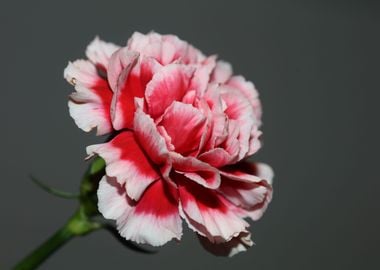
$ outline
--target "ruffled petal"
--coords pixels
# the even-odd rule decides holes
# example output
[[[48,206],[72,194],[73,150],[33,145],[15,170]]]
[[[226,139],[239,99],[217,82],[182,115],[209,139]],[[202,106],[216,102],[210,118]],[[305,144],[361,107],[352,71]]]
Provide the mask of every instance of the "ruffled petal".
[[[147,83],[151,80],[155,71],[161,67],[153,58],[140,57],[137,61],[137,58],[133,64],[122,71],[118,81],[118,86],[112,101],[112,108],[111,106],[113,124],[114,128],[118,130],[125,128],[132,128],[133,124],[133,120],[135,109],[135,98],[140,98],[144,96]]]
[[[178,195],[175,189],[164,181],[158,180],[151,185],[145,192],[139,201],[131,204],[131,209],[123,214],[117,221],[117,226],[120,234],[128,240],[132,240],[141,244],[149,244],[155,246],[160,246],[174,238],[180,240],[182,235],[182,222],[179,214],[178,205]]]
[[[273,177],[273,171],[268,165],[261,163],[251,163],[246,162],[237,165],[233,172],[230,168],[228,174],[222,173],[224,175],[219,190],[224,196],[227,199],[235,205],[247,211],[242,216],[248,216],[253,220],[258,220],[262,216],[271,200],[273,191],[271,185]]]
[[[248,155],[247,154],[250,149],[250,141],[252,128],[254,128],[254,114],[253,109],[251,105],[245,96],[235,89],[230,87],[222,86],[220,89],[223,99],[226,104],[226,108],[225,113],[229,119],[234,120],[238,123],[239,129],[239,134],[238,138],[240,146],[239,155],[239,161]]]
[[[188,156],[190,157],[184,157],[179,154],[174,152],[170,152],[170,158],[173,163],[173,167],[177,172],[181,174],[189,180],[189,179],[203,186],[211,189],[215,189],[219,187],[220,183],[220,175],[218,170],[206,163],[201,161],[194,157]]]
[[[98,74],[97,70],[95,65],[89,61],[80,59],[73,62],[69,62],[67,67],[65,68],[64,73],[64,78],[71,84],[75,86],[75,85],[79,84],[85,87],[91,88],[93,86],[97,84],[98,80],[102,79]]]
[[[201,111],[189,104],[186,104],[179,102],[174,101],[168,108],[165,112],[159,125],[165,128],[165,130],[171,139],[171,143],[174,147],[176,152],[185,155],[192,152],[197,150],[200,146],[201,141],[202,137],[205,132],[207,123],[206,118]]]
[[[211,132],[210,137],[207,143],[206,142],[205,150],[213,149],[219,145],[226,140],[227,136],[229,135],[228,130],[228,119],[224,112],[226,105],[222,98],[217,84],[213,83],[208,85],[208,88],[205,94],[204,99],[206,100],[207,104],[211,111]]]
[[[219,243],[229,241],[234,237],[238,236],[241,232],[245,232],[249,224],[238,215],[240,210],[223,198],[223,197],[213,190],[207,189],[192,182],[177,179],[179,186],[179,194],[182,211],[182,216],[187,222],[190,228],[191,228],[201,235],[207,237],[210,242]]]
[[[93,94],[91,90],[84,88],[78,86],[76,93],[71,94],[70,99],[68,103],[70,115],[74,120],[77,126],[83,130],[83,131],[88,132],[95,128],[97,129],[96,135],[102,135],[110,133],[112,129],[108,107],[109,107],[109,103],[105,103],[99,100],[97,95]]]
[[[216,56],[211,56],[207,58],[200,64],[197,67],[194,73],[194,75],[191,81],[189,89],[193,89],[196,90],[197,96],[202,98],[208,86],[210,79],[211,74],[216,64]]]
[[[145,35],[138,32],[135,32],[129,40],[127,45],[129,49],[138,52],[143,55],[154,58],[158,61],[163,65],[167,65],[176,61],[182,62],[186,64],[202,62],[205,58],[201,52],[190,45],[186,42],[173,35],[161,35],[155,32],[151,32]]]
[[[106,42],[102,40],[97,36],[88,46],[86,50],[86,55],[91,62],[95,64],[98,68],[100,68],[104,69],[104,71],[107,69],[110,58],[112,54],[120,48],[120,46],[114,44],[109,42]]]
[[[132,203],[130,199],[126,196],[125,186],[118,183],[116,179],[107,176],[103,176],[103,177],[99,183],[99,187],[97,192],[98,200],[98,209],[101,214],[107,219],[111,219],[116,220],[120,218],[124,214],[132,209],[130,205]]]
[[[251,239],[251,234],[248,232],[242,232],[237,236],[233,238],[229,241],[224,243],[214,243],[210,242],[207,238],[200,236],[199,237],[200,242],[205,249],[211,253],[217,256],[226,256],[231,257],[241,252],[248,251],[246,250],[254,244],[252,240]]]
[[[226,139],[219,145],[217,146],[221,147],[226,150],[227,153],[234,157],[234,163],[238,158],[239,160],[240,143],[239,139],[240,129],[239,124],[236,120],[228,119],[227,120],[227,132]]]
[[[260,100],[259,99],[259,95],[253,83],[249,81],[246,81],[243,76],[233,76],[233,77],[229,79],[227,85],[234,88],[238,90],[247,98],[251,105],[253,109],[254,113],[254,120],[256,125],[260,126],[261,124],[262,109]]]
[[[254,154],[261,148],[262,144],[260,139],[262,134],[263,133],[259,130],[257,125],[256,125],[252,128],[251,133],[251,135],[249,141],[249,149],[247,155],[248,156],[250,156]]]
[[[207,163],[216,168],[222,167],[228,164],[235,162],[237,156],[233,156],[224,149],[222,148],[214,148],[199,155],[198,159],[206,163]]]
[[[211,78],[211,82],[222,83],[222,84],[227,82],[231,77],[233,73],[232,68],[232,67],[228,62],[222,61],[221,60],[217,62],[216,65],[215,69],[213,71]]]
[[[194,69],[190,67],[178,64],[171,64],[162,68],[159,72],[155,73],[151,81],[147,85],[145,95],[146,100],[149,114],[155,119],[162,115],[166,109],[173,101],[177,101],[181,100],[184,96],[188,88]]]
[[[182,233],[182,223],[178,209],[178,195],[172,187],[159,180],[150,185],[139,201],[133,201],[128,198],[125,186],[119,183],[113,178],[105,176],[99,183],[98,196],[98,208],[105,218],[115,220],[120,234],[128,240],[132,240],[138,243],[156,246],[160,246],[174,238],[180,240]]]
[[[134,122],[134,133],[139,143],[144,150],[153,162],[158,165],[161,165],[167,162],[169,153],[166,144],[165,140],[158,131],[156,126],[152,118],[148,115],[144,113],[140,107],[138,107],[135,113]]]
[[[108,67],[107,72],[108,81],[112,90],[116,93],[122,86],[129,73],[132,68],[136,63],[139,56],[139,54],[133,51],[131,51],[124,47],[114,52],[111,56]]]
[[[242,182],[251,183],[255,183],[259,182],[264,179],[258,176],[257,171],[257,167],[255,163],[252,163],[247,161],[243,161],[238,163],[220,168],[219,170],[221,174],[229,179]],[[268,177],[270,176],[269,169],[270,171],[270,167],[268,166],[269,168],[267,169],[268,173]],[[272,178],[271,178],[266,181],[271,181]],[[273,173],[272,176],[273,178]]]
[[[170,42],[166,42],[163,40],[161,35],[153,32],[146,35],[142,34],[136,31],[129,40],[128,43],[128,48],[148,57],[151,57],[155,59],[163,65],[171,64],[175,60],[176,52],[176,48],[174,44]],[[182,45],[185,45],[184,41]]]
[[[97,128],[97,135],[103,135],[112,131],[112,126],[110,116],[110,105],[112,97],[112,92],[109,87],[107,81],[99,75],[96,67],[91,62],[84,60],[78,60],[72,63],[70,62],[64,71],[64,76],[67,81],[74,85],[76,91],[70,95],[69,106],[70,114],[79,128],[87,132],[91,131],[92,129]]]
[[[139,145],[136,140],[133,133],[129,131],[124,131],[117,135],[114,139],[107,143],[94,145],[87,147],[87,153],[90,155],[97,154],[105,160],[106,164],[106,174],[111,177],[115,177],[120,184],[127,183],[128,188],[127,191],[128,196],[135,200],[139,199],[141,195],[151,183],[160,178],[160,175],[152,165],[149,159]]]
[[[194,64],[203,62],[206,58],[200,51],[191,45],[175,36],[176,35],[163,35],[162,38],[164,42],[168,42],[172,44],[175,48],[175,54],[172,61],[177,60],[178,60],[183,63],[188,64]]]

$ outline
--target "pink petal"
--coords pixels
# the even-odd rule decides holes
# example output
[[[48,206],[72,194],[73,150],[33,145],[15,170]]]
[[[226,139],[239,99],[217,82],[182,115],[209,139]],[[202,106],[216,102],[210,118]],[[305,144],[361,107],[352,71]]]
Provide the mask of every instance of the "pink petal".
[[[250,183],[260,182],[262,179],[257,174],[257,167],[255,163],[251,163],[246,161],[243,161],[236,164],[231,165],[220,168],[220,173],[224,176],[232,180],[233,180]]]
[[[145,35],[137,32],[135,32],[129,40],[127,45],[129,49],[138,52],[143,55],[154,58],[158,61],[163,65],[167,65],[176,61],[180,61],[186,64],[193,63],[197,63],[201,61],[205,58],[200,51],[196,49],[184,41],[173,35],[161,35],[157,33],[153,32],[149,33]]]
[[[68,65],[64,72],[64,76],[66,80],[75,85],[76,92],[71,94],[69,103],[70,114],[79,128],[87,132],[91,131],[93,128],[97,128],[97,135],[103,135],[112,131],[112,128],[110,116],[110,105],[112,97],[112,92],[109,87],[107,81],[99,75],[95,66],[91,62],[83,60],[78,60]]]
[[[184,157],[179,154],[174,152],[170,152],[170,157],[173,163],[173,167],[176,171],[184,176],[189,180],[189,179],[203,186],[211,189],[215,189],[219,187],[220,183],[220,175],[218,170],[206,163],[201,161],[194,157],[188,156],[190,157]]]
[[[225,141],[228,135],[228,119],[224,112],[226,106],[224,102],[221,97],[221,93],[220,92],[217,84],[209,84],[209,85],[204,97],[211,111],[212,116],[211,119],[211,132],[210,137],[207,143],[206,142],[205,150],[213,149],[219,145],[224,141]]]
[[[253,109],[251,105],[245,96],[235,89],[223,86],[220,89],[222,97],[225,102],[227,107],[225,113],[228,117],[230,119],[237,121],[239,128],[239,134],[238,138],[240,146],[239,155],[239,160],[240,160],[247,156],[248,150],[249,152],[251,131],[255,124],[255,121]]]
[[[170,151],[174,151],[175,148],[173,144],[172,145],[172,140],[163,126],[157,126],[157,129],[160,134],[165,140],[167,149]]]
[[[233,73],[232,68],[232,67],[228,62],[222,61],[218,61],[216,64],[216,66],[212,74],[211,79],[212,82],[221,83],[226,83],[228,79],[229,80]]]
[[[156,170],[152,165],[149,159],[145,154],[136,140],[133,133],[129,131],[125,131],[118,134],[114,139],[107,143],[94,145],[87,147],[87,153],[91,155],[97,154],[105,160],[106,164],[106,172],[108,176],[116,178],[118,182],[122,184],[127,183],[128,187],[127,192],[129,197],[135,200],[139,199],[141,195],[149,185],[160,177]]]
[[[151,185],[145,192],[139,201],[131,205],[131,209],[127,211],[117,220],[117,224],[120,234],[128,240],[132,240],[138,243],[142,244],[146,243],[155,246],[160,246],[174,238],[180,240],[182,235],[182,223],[178,209],[178,196],[175,189],[173,188],[164,181],[158,180]]]
[[[180,58],[182,62],[186,64],[199,63],[205,60],[206,58],[202,52],[193,46],[189,44],[186,50],[186,54]]]
[[[105,71],[108,67],[109,59],[114,52],[120,48],[120,46],[108,42],[102,41],[99,37],[95,37],[95,38],[88,46],[86,50],[86,55],[90,61],[99,67],[104,69]]]
[[[209,164],[214,167],[217,168],[230,164],[236,161],[236,156],[233,156],[228,153],[225,149],[221,148],[215,148],[210,150],[199,155],[198,159],[204,162]]]
[[[171,139],[171,144],[175,147],[175,151],[184,155],[186,155],[186,153],[190,153],[199,149],[202,136],[205,132],[207,121],[206,123],[206,118],[201,111],[195,108],[191,105],[178,102],[174,101],[168,108],[165,112],[159,125],[165,128],[165,130]]]
[[[200,153],[205,151],[206,150],[206,146],[210,139],[212,135],[212,130],[215,126],[214,127],[215,120],[216,122],[219,120],[217,115],[214,119],[214,116],[210,109],[210,108],[206,100],[202,99],[196,102],[197,107],[202,113],[206,118],[206,123],[203,134],[201,138],[198,150],[191,155],[195,156],[199,156]]]
[[[130,199],[126,196],[125,187],[119,183],[118,183],[116,179],[107,176],[103,176],[103,177],[99,183],[99,187],[97,192],[98,200],[98,207],[99,211],[105,218],[110,219],[116,220],[120,218],[126,212],[130,211],[131,207],[130,204],[132,203]]]
[[[220,169],[221,174],[232,180],[250,183],[259,182],[262,180],[268,181],[267,182],[272,185],[273,174],[274,176],[272,169],[268,165],[260,163],[254,163],[247,161],[243,161],[236,164],[224,167]]]
[[[261,122],[262,110],[258,92],[252,82],[248,81],[245,80],[243,76],[233,76],[233,77],[229,79],[227,85],[236,89],[240,91],[249,101],[254,111],[255,121],[256,126],[261,124]]]
[[[147,84],[145,96],[148,107],[149,114],[155,119],[163,114],[167,107],[174,101],[178,101],[182,99],[188,89],[189,83],[194,70],[187,66],[176,64],[170,64],[170,65],[163,67],[159,72],[155,73],[151,81]]]
[[[237,165],[233,174],[231,168],[229,174],[221,173],[226,176],[222,180],[219,190],[225,197],[227,199],[235,205],[246,210],[248,212],[243,216],[249,216],[254,220],[258,220],[262,216],[266,209],[272,198],[272,189],[271,185],[273,177],[273,171],[268,165],[260,163],[251,163],[245,162]]]
[[[133,124],[133,119],[135,111],[135,98],[140,98],[144,96],[146,85],[151,80],[154,73],[160,66],[154,59],[144,57],[140,57],[136,63],[123,71],[120,76],[118,86],[112,101],[112,108],[111,106],[113,124],[114,128],[118,130],[125,128],[132,128]]]
[[[262,134],[263,133],[259,130],[257,125],[253,127],[251,131],[251,135],[249,141],[249,150],[247,154],[247,156],[250,156],[256,153],[261,147],[262,146],[260,138]]]
[[[194,104],[194,103],[196,99],[196,91],[194,90],[190,90],[188,91],[187,91],[185,95],[182,99],[182,103],[190,104]]]
[[[169,153],[166,144],[165,140],[158,131],[156,126],[152,118],[148,115],[143,112],[141,108],[138,107],[135,113],[134,122],[133,129],[134,127],[134,133],[138,142],[153,162],[158,165],[161,165],[167,162]]]
[[[229,119],[227,121],[227,135],[225,141],[220,144],[221,145],[215,144],[222,148],[226,150],[226,152],[230,154],[233,158],[234,162],[238,160],[239,159],[240,143],[239,139],[240,131],[239,123],[235,120]]]
[[[240,182],[223,178],[222,183],[219,189],[224,196],[236,205],[243,208],[248,209],[254,207],[259,204],[263,202],[267,193],[268,193],[268,189],[265,183],[260,182],[256,183],[250,183]]]
[[[165,42],[162,40],[162,36],[156,33],[150,33],[146,35],[140,34],[142,33],[135,32],[129,40],[128,43],[128,49],[138,52],[144,56],[151,57],[155,59],[163,65],[167,65],[175,60],[176,50],[175,46],[169,42]]]
[[[85,60],[77,60],[73,62],[69,62],[67,67],[65,68],[64,73],[64,78],[71,84],[75,86],[75,85],[79,84],[85,87],[91,88],[92,86],[96,84],[98,80],[102,79],[98,74],[97,70],[95,65],[89,61]]]
[[[182,216],[187,222],[190,227],[201,235],[207,237],[212,243],[219,243],[229,241],[234,237],[238,236],[242,232],[250,225],[238,216],[239,210],[213,190],[207,189],[194,183],[184,180],[176,180],[180,183],[179,188],[179,194],[182,210]]]
[[[168,42],[172,44],[175,48],[176,53],[173,59],[174,60],[178,60],[186,64],[190,64],[199,63],[205,60],[206,57],[197,49],[195,48],[191,45],[175,36],[176,35],[163,35],[162,38],[164,42]]]
[[[107,70],[107,74],[109,85],[110,83],[111,89],[115,92],[119,91],[118,90],[124,82],[134,64],[136,63],[139,56],[139,54],[135,52],[131,51],[124,47],[114,52],[111,57],[109,61],[109,65]]]
[[[251,234],[248,232],[242,232],[237,236],[233,238],[229,241],[224,243],[214,243],[210,242],[207,238],[200,236],[199,237],[200,242],[205,249],[213,254],[217,256],[226,256],[231,257],[241,252],[247,251],[247,249],[253,245],[253,241],[251,239]]]
[[[248,210],[246,215],[252,219],[254,221],[256,221],[260,219],[265,212],[268,207],[268,206],[272,199],[273,194],[273,190],[269,185],[267,188],[267,192],[264,200],[260,203],[256,205],[256,207],[251,208],[253,209]]]
[[[209,83],[210,79],[211,72],[212,72],[216,64],[216,56],[211,56],[207,58],[201,63],[202,64],[197,65],[194,75],[191,81],[191,83],[189,89],[195,89],[198,97],[203,97]]]
[[[147,38],[147,35],[145,35],[139,32],[134,32],[130,38],[127,43],[127,47],[131,50],[138,51],[140,50],[149,44],[149,38]]]
[[[95,128],[97,129],[96,135],[102,135],[110,133],[112,129],[109,113],[106,107],[110,105],[98,101],[96,96],[95,96],[87,89],[78,87],[77,90],[83,93],[75,93],[71,95],[71,99],[68,103],[70,115],[74,120],[77,126],[83,130],[83,131],[88,132]],[[86,100],[91,102],[85,102],[80,100]]]

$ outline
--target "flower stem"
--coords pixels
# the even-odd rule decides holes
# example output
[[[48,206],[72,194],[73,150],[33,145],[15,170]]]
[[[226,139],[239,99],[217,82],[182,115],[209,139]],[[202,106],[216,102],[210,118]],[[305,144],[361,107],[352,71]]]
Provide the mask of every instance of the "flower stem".
[[[94,230],[101,228],[101,224],[94,222],[90,221],[84,213],[83,209],[80,208],[69,220],[65,225],[56,232],[48,239],[31,253],[16,265],[12,270],[28,270],[35,269],[42,263],[51,255],[61,247],[67,242],[74,237],[84,235]]]
[[[78,196],[79,206],[78,210],[74,214],[67,222],[64,226],[55,233],[47,240],[21,261],[12,270],[30,270],[35,269],[47,259],[51,255],[71,239],[76,236],[82,236],[93,231],[104,227],[104,224],[93,220],[92,218],[98,215],[97,205],[96,190],[97,190],[99,181],[104,174],[105,162],[100,158],[94,158],[82,179],[80,190],[80,195]],[[49,192],[51,191],[49,187]]]

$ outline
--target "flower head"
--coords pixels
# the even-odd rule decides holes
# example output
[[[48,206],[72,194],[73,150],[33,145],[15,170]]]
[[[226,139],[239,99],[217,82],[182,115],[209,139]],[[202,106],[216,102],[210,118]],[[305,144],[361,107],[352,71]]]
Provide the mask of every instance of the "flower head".
[[[87,148],[88,155],[100,155],[106,161],[106,174],[101,181],[98,190],[99,210],[105,218],[116,220],[119,233],[127,239],[156,246],[162,245],[174,238],[180,240],[182,233],[182,219],[201,237],[207,248],[230,255],[243,250],[252,245],[248,229],[249,225],[243,218],[259,219],[267,207],[272,195],[271,183],[273,174],[269,166],[261,163],[251,163],[246,159],[260,149],[261,106],[257,91],[252,83],[239,76],[234,76],[228,63],[217,60],[216,56],[205,56],[197,49],[173,35],[148,34],[134,33],[124,48],[96,38],[88,47],[86,53],[88,60],[78,60],[69,64],[64,73],[65,78],[75,86],[75,92],[71,94],[69,103],[70,113],[78,126],[86,132],[96,127],[98,135],[112,134],[113,139],[103,144],[92,145]]]

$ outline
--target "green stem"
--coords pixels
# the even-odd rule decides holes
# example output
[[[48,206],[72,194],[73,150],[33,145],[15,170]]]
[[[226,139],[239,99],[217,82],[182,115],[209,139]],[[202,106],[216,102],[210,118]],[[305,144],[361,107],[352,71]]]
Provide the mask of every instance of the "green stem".
[[[81,236],[103,227],[101,223],[92,220],[92,218],[98,215],[96,192],[99,182],[104,173],[105,163],[103,159],[96,157],[91,163],[82,180],[80,188],[80,196],[78,197],[79,203],[79,208],[66,224],[30,254],[17,264],[12,270],[30,270],[35,269],[51,255],[71,239],[76,236]],[[37,181],[38,184],[50,192],[55,193],[57,192],[49,188]]]
[[[74,237],[84,235],[94,230],[101,228],[100,224],[89,221],[87,217],[84,213],[83,209],[80,208],[67,223],[47,240],[31,253],[16,265],[12,270],[28,270],[35,269],[42,263],[51,255],[61,247],[67,242]]]

